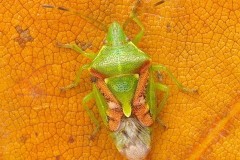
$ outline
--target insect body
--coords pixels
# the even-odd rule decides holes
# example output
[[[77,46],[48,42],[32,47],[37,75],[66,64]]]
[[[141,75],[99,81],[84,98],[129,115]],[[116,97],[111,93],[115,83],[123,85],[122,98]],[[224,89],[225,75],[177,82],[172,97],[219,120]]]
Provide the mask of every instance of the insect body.
[[[91,64],[89,69],[91,74],[94,78],[92,95],[91,97],[95,99],[102,118],[106,125],[110,130],[115,141],[116,146],[121,153],[129,159],[141,159],[146,156],[150,149],[150,142],[151,142],[149,126],[154,122],[155,113],[150,113],[151,108],[157,107],[151,104],[147,104],[146,101],[147,96],[146,91],[152,84],[147,85],[151,60],[149,56],[137,48],[133,42],[127,40],[127,38],[123,31],[122,27],[116,22],[114,22],[110,25],[107,37],[107,43],[100,51]]]
[[[93,133],[94,136],[100,128],[100,124],[92,112],[87,106],[87,102],[92,99],[95,99],[97,108],[105,126],[109,129],[119,152],[129,159],[136,160],[144,159],[150,150],[151,138],[151,125],[155,122],[157,115],[165,104],[169,95],[169,90],[167,86],[154,80],[154,73],[157,71],[165,71],[179,88],[183,91],[190,92],[195,91],[186,88],[180,83],[166,67],[160,64],[152,64],[151,57],[138,48],[137,45],[144,33],[144,28],[141,22],[136,15],[135,10],[132,11],[129,19],[137,23],[141,30],[133,39],[132,41],[129,41],[123,30],[122,26],[118,22],[114,22],[109,26],[106,38],[106,43],[97,54],[93,53],[87,53],[75,44],[63,44],[59,43],[60,48],[61,47],[73,49],[91,59],[93,60],[90,64],[86,64],[80,68],[73,83],[67,86],[62,88],[63,91],[74,87],[79,84],[81,74],[84,69],[88,69],[92,77],[93,89],[90,93],[83,98],[83,106],[96,127]],[[156,90],[160,90],[164,94],[160,104],[157,104],[157,100],[155,92]],[[51,6],[44,6],[51,9]]]

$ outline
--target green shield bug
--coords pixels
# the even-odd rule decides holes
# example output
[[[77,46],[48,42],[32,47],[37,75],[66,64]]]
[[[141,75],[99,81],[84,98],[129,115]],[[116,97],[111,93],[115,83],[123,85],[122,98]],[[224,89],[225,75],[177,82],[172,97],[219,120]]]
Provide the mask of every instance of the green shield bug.
[[[153,64],[150,56],[145,53],[136,46],[143,36],[144,32],[144,27],[143,25],[136,15],[136,8],[140,1],[137,1],[131,13],[129,18],[124,24],[125,27],[130,21],[134,21],[141,29],[139,33],[130,41],[125,34],[122,26],[117,22],[111,23],[108,29],[106,37],[106,43],[97,54],[84,52],[79,46],[74,43],[70,44],[64,44],[58,43],[58,46],[75,50],[77,52],[91,59],[91,63],[83,65],[79,70],[73,83],[67,86],[62,88],[62,90],[67,90],[77,86],[79,84],[82,71],[88,69],[92,77],[91,79],[93,87],[92,91],[83,98],[82,104],[92,121],[96,127],[92,135],[93,136],[97,133],[100,127],[100,123],[95,117],[92,111],[88,108],[87,104],[91,99],[95,99],[98,110],[104,124],[110,131],[116,146],[120,153],[128,159],[135,160],[145,159],[151,147],[151,126],[156,121],[158,113],[166,103],[169,93],[169,87],[159,82],[155,82],[154,73],[160,71],[164,71],[178,87],[181,90],[185,92],[196,92],[196,90],[192,90],[185,87],[175,78],[168,68],[161,64]],[[56,7],[49,5],[44,5],[45,8],[56,8],[62,10],[71,12],[75,14],[80,15],[78,12],[61,7]],[[163,97],[160,104],[157,104],[156,90],[163,91]],[[86,19],[90,19],[83,16],[80,16]]]

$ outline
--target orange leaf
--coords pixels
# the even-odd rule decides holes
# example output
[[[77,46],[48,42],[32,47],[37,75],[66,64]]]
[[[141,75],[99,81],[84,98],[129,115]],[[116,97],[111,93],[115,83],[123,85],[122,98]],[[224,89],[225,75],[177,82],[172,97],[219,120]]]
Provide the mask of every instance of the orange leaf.
[[[101,48],[105,34],[96,24],[78,16],[63,11],[41,8],[46,3],[78,10],[82,15],[86,15],[107,25],[116,20],[122,23],[128,16],[134,1],[103,1],[74,0],[70,2],[62,0],[53,2],[38,0],[21,0],[17,1],[1,1],[0,6],[0,74],[1,78],[0,89],[0,160],[17,159],[123,159],[115,147],[106,127],[102,129],[93,142],[88,139],[94,127],[81,105],[82,97],[91,91],[91,86],[88,73],[85,71],[79,87],[61,94],[59,88],[69,84],[75,77],[75,73],[81,65],[88,63],[88,59],[69,50],[55,47],[57,41],[64,43],[76,41],[87,50],[97,51]],[[168,77],[164,77],[165,83],[171,87],[171,95],[166,106],[159,116],[167,125],[167,130],[161,129],[158,125],[154,126],[152,149],[148,159],[158,160],[163,159],[236,159],[240,157],[240,130],[239,125],[240,103],[239,99],[240,85],[240,27],[239,23],[240,11],[240,3],[236,1],[216,1],[218,0],[195,2],[197,1],[171,0],[157,6],[152,5],[158,1],[145,0],[138,9],[138,15],[144,24],[146,31],[145,35],[139,45],[141,49],[150,55],[155,63],[160,63],[168,66],[183,84],[198,89],[199,95],[184,94],[178,90]],[[126,29],[127,34],[132,38],[139,29],[135,24],[131,23]],[[92,103],[93,111],[97,113],[96,107]]]

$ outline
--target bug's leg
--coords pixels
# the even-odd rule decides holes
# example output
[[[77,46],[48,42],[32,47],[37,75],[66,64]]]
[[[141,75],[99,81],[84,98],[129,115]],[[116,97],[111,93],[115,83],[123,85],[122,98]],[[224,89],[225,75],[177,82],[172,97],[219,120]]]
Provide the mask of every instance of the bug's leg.
[[[162,121],[157,117],[159,113],[165,105],[169,96],[169,87],[163,84],[154,82],[153,74],[151,71],[150,74],[148,85],[147,96],[148,103],[150,110],[150,112],[154,120],[156,120],[160,126],[164,128],[165,129],[167,128],[163,121]],[[155,90],[159,90],[163,92],[163,98],[162,98],[160,103],[157,107],[156,99],[157,99]]]
[[[65,87],[63,87],[59,88],[63,91],[66,91],[67,90],[75,87],[79,84],[81,75],[83,70],[88,69],[90,65],[91,64],[86,64],[84,65],[77,71],[75,80],[69,85]]]
[[[127,18],[123,24],[123,28],[125,31],[126,26],[133,20],[132,16],[134,12],[136,15],[136,10],[138,5],[140,4],[140,0],[136,0],[135,4],[134,4],[131,12],[129,17]]]
[[[94,98],[94,93],[92,92],[90,93],[83,98],[82,103],[82,104],[88,115],[91,121],[94,123],[95,127],[95,128],[91,135],[90,139],[93,139],[100,129],[100,124],[99,122],[92,111],[90,110],[86,103],[90,101],[90,100]]]
[[[145,29],[142,23],[137,17],[135,13],[133,13],[132,17],[133,21],[135,21],[141,29],[139,33],[133,38],[132,42],[136,45],[137,45],[139,41],[140,41],[144,34]]]
[[[140,2],[140,0],[137,0],[134,6],[133,7],[132,11],[129,18],[126,20],[123,26],[124,29],[132,19],[136,24],[137,22],[137,24],[140,28],[141,29],[139,33],[133,38],[132,42],[136,45],[137,45],[139,41],[140,41],[144,34],[145,29],[142,23],[138,18],[137,15],[136,10]]]
[[[94,59],[95,58],[97,54],[93,53],[89,53],[82,50],[76,43],[64,44],[63,44],[59,42],[57,42],[57,46],[59,47],[71,49],[77,52],[78,53],[82,54],[88,58],[90,59]]]
[[[157,114],[161,111],[166,104],[167,100],[169,96],[169,87],[166,85],[159,83],[155,83],[155,87],[158,91],[159,90],[163,92],[163,97],[160,104],[159,105],[157,110]]]
[[[157,116],[156,121],[165,131],[167,128],[167,126],[163,120],[162,120],[158,117]]]
[[[159,70],[157,73],[157,78],[160,83],[163,81],[164,76]]]
[[[181,84],[183,83],[180,83],[177,79],[167,67],[163,65],[159,64],[157,65],[152,65],[151,69],[154,71],[163,71],[167,73],[168,75],[172,80],[178,87],[181,91],[188,93],[195,93],[198,91],[195,89],[191,89],[186,87]]]

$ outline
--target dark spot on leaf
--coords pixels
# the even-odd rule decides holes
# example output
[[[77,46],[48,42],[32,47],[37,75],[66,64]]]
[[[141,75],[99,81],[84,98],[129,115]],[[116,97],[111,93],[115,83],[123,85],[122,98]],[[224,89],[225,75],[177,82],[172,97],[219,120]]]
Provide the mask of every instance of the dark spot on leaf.
[[[22,135],[19,139],[20,142],[25,144],[26,142],[30,137],[29,135]]]
[[[56,158],[56,160],[60,160],[60,155],[58,155],[54,158]]]
[[[71,135],[68,140],[68,143],[73,143],[75,141],[73,136]]]
[[[166,27],[166,31],[169,32],[171,32],[171,27],[170,23],[167,23]]]
[[[68,11],[69,11],[69,9],[62,7],[58,7],[59,10]]]
[[[42,5],[43,8],[54,8],[54,6],[46,4]]]
[[[30,34],[29,30],[27,29],[23,30],[21,26],[16,26],[15,28],[19,35],[16,39],[15,37],[15,41],[19,43],[17,44],[19,44],[21,48],[24,48],[27,42],[29,42],[33,41],[33,38]]]
[[[163,4],[165,1],[166,0],[162,0],[158,2],[153,5],[156,6]]]

